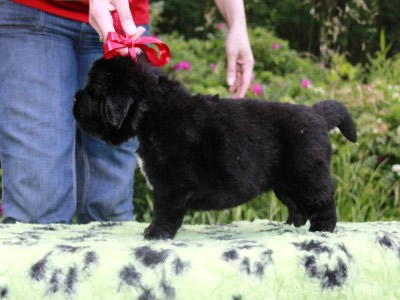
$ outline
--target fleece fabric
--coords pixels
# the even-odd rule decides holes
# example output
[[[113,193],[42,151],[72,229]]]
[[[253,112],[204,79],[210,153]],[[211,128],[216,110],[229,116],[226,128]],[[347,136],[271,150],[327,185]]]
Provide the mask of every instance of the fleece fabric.
[[[86,225],[44,225],[18,224],[0,225],[0,299],[189,299],[193,300],[200,299],[286,299],[400,299],[400,222],[338,223],[334,233],[308,233],[308,224],[299,228],[266,220],[251,222],[239,222],[227,225],[183,225],[174,240],[148,241],[143,239],[143,231],[147,225],[135,222],[117,223],[93,223]]]

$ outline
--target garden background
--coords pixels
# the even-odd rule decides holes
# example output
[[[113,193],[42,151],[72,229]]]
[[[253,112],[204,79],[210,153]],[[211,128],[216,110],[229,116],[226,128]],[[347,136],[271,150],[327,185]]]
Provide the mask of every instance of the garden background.
[[[347,105],[353,115],[359,135],[358,146],[349,142],[336,130],[332,130],[331,137],[333,147],[332,172],[336,187],[335,199],[339,221],[350,221],[400,220],[400,26],[399,21],[400,1],[380,0],[245,0],[249,34],[255,60],[253,82],[246,97],[310,105],[322,99],[337,99]],[[229,95],[225,81],[226,59],[224,47],[224,38],[227,29],[212,0],[199,0],[195,1],[177,0],[156,1],[151,0],[152,32],[169,45],[172,52],[172,60],[165,69],[173,77],[181,81],[194,93]],[[261,195],[249,203],[233,209],[219,212],[193,212],[185,217],[184,223],[226,223],[236,220],[253,220],[259,217],[282,221],[287,219],[287,210],[271,192]],[[151,218],[152,195],[138,169],[135,175],[135,192],[134,196],[135,216],[137,220],[149,222]]]

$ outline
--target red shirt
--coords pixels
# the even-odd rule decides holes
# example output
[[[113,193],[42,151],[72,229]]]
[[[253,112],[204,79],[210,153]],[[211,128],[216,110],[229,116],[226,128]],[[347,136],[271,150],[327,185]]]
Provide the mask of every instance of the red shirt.
[[[84,22],[88,23],[88,11],[89,7],[88,0],[67,1],[51,0],[13,0],[13,1],[23,5],[33,7],[46,12],[77,21]],[[149,9],[148,0],[133,0],[133,8],[131,11],[136,25],[143,25],[149,23]]]

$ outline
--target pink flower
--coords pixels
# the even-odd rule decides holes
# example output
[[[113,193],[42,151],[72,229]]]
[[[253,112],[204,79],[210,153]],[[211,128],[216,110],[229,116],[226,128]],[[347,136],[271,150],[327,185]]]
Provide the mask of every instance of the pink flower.
[[[189,71],[191,67],[189,62],[187,61],[183,61],[178,63],[173,66],[173,69],[177,71],[178,70],[184,70]]]
[[[255,83],[252,87],[252,93],[257,96],[264,94],[263,93],[263,89],[261,84],[259,83]]]
[[[312,85],[310,80],[305,78],[306,79],[302,79],[301,83],[301,87],[307,89],[311,87],[311,85]]]
[[[225,28],[225,24],[222,22],[218,22],[216,26],[218,30],[223,31]]]
[[[386,157],[382,156],[378,156],[377,159],[377,164],[379,165],[385,161]]]
[[[210,66],[211,70],[214,72],[217,66],[217,64],[213,63],[211,63]]]
[[[0,216],[2,216],[3,212],[2,202],[0,202]]]
[[[272,49],[274,50],[278,50],[280,47],[281,46],[277,43],[275,43],[272,45]]]

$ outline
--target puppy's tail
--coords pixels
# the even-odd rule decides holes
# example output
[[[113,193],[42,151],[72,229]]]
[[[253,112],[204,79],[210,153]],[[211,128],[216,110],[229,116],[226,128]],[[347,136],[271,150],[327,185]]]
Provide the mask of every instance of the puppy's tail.
[[[313,107],[317,113],[322,116],[325,120],[327,124],[328,130],[338,127],[342,134],[350,141],[355,143],[357,139],[357,135],[354,123],[352,118],[349,112],[345,106],[339,102],[334,100],[326,100],[316,103]]]

